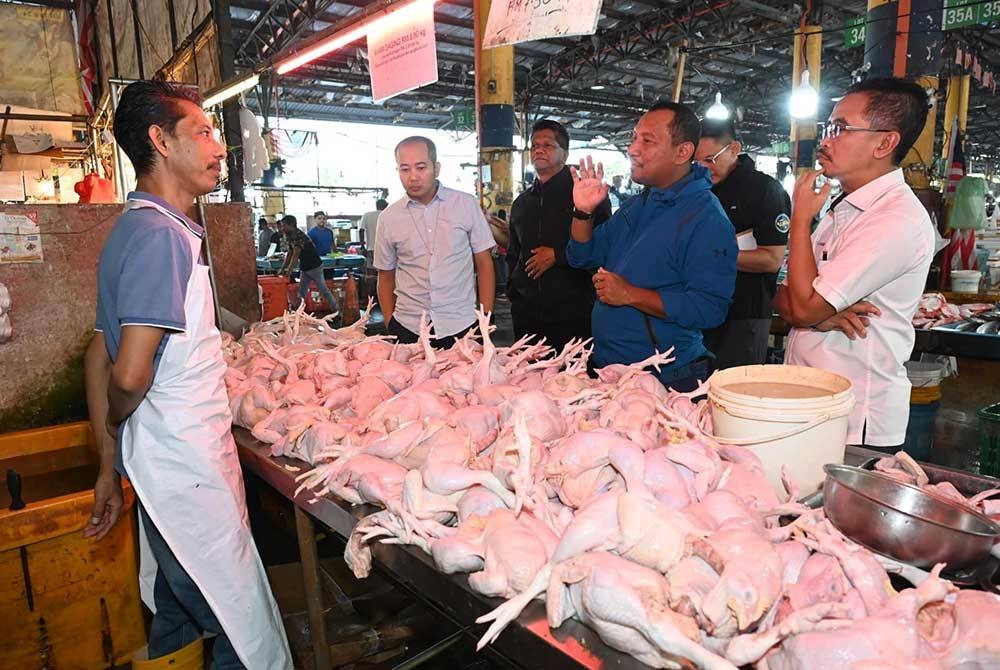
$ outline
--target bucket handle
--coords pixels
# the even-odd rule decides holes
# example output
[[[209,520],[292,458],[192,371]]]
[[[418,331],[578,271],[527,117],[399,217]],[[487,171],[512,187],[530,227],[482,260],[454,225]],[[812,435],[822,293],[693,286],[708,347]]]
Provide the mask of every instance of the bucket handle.
[[[824,414],[818,416],[809,422],[796,427],[782,434],[771,436],[766,436],[748,440],[744,438],[725,438],[713,435],[711,437],[714,441],[724,445],[732,445],[745,446],[786,439],[807,431],[823,423],[831,418],[831,414]],[[718,405],[723,411],[737,417],[726,406]],[[709,405],[709,402],[704,402],[703,408]],[[701,413],[706,410],[700,409]]]

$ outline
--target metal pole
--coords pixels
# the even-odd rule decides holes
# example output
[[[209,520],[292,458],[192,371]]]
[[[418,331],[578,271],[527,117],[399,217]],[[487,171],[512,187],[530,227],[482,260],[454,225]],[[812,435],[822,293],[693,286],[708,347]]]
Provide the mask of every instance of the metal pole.
[[[220,305],[216,280],[214,270],[214,266],[210,250],[209,235],[206,216],[205,215],[203,197],[197,197],[197,207],[198,223],[202,226],[204,231],[203,238],[203,245],[205,257],[209,272],[210,283],[212,290],[213,300],[213,304],[216,320],[216,326],[221,332],[222,328],[222,314]]]
[[[684,39],[679,46],[679,54],[675,81],[673,93],[673,102],[678,103],[680,102],[686,63],[686,56],[688,40]]]

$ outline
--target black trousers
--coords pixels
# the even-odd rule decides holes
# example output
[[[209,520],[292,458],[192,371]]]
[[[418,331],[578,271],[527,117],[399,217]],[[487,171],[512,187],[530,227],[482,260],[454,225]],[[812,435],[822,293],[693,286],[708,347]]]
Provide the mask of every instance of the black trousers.
[[[416,344],[419,340],[419,335],[411,331],[397,322],[395,319],[391,319],[386,326],[388,334],[396,337],[397,342],[404,344]],[[471,324],[454,335],[430,340],[433,348],[449,348],[453,346],[457,340],[465,336],[472,327],[477,324]]]
[[[729,319],[722,326],[704,332],[704,343],[707,349],[715,355],[714,368],[721,369],[749,365],[765,364],[771,323],[771,319]]]
[[[515,340],[519,339],[525,335],[532,334],[546,338],[546,343],[559,353],[566,343],[575,338],[588,339],[591,335],[591,319],[589,311],[586,315],[572,319],[556,321],[545,321],[539,318],[537,313],[532,310],[519,310],[512,305],[511,313]]]

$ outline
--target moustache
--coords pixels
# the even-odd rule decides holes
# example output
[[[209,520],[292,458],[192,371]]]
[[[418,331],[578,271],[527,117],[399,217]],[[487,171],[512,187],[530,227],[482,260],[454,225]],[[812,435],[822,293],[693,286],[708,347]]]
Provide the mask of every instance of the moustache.
[[[817,156],[821,156],[826,158],[829,160],[831,159],[830,155],[825,150],[821,149],[817,151]]]

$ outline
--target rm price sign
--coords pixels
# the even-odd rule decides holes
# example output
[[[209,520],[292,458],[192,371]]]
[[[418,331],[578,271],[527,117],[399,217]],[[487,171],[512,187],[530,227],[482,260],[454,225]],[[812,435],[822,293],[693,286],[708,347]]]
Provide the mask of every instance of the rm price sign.
[[[987,2],[980,0],[945,0],[942,26],[942,30],[950,30],[985,23],[1000,21],[1000,0],[991,0]]]
[[[865,37],[867,16],[861,16],[849,20],[845,32],[845,48],[852,48],[865,45]]]

